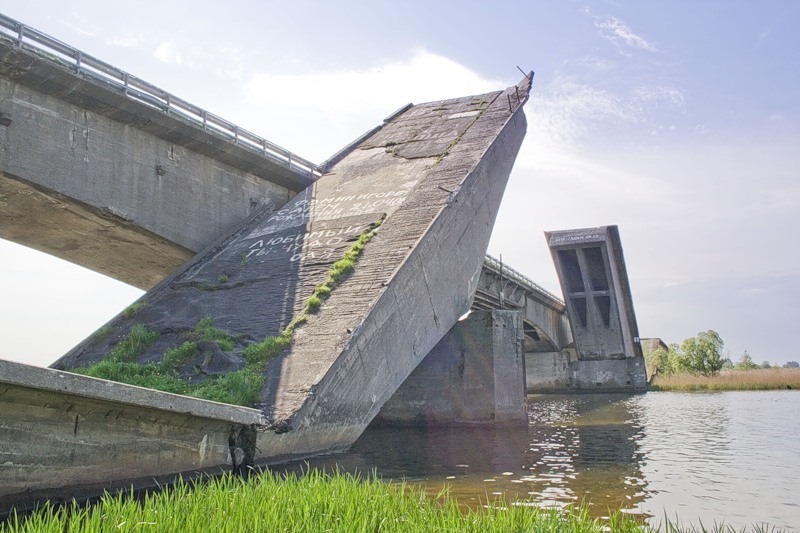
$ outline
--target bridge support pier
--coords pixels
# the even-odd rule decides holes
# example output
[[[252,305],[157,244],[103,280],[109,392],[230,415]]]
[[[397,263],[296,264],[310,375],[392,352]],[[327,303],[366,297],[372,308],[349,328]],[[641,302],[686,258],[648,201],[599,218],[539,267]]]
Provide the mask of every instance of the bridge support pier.
[[[646,382],[643,358],[638,357],[594,360],[578,360],[573,350],[567,349],[560,352],[526,353],[525,357],[526,373],[526,385],[528,393],[610,392],[646,391]]]
[[[618,391],[646,391],[646,382],[644,362],[642,357],[598,360],[582,360],[571,362],[569,369],[569,376],[568,389],[577,392]]]
[[[518,311],[495,310],[491,311],[473,311],[454,326],[422,361],[382,409],[375,420],[382,424],[432,424],[513,422],[526,420],[525,381],[522,314]]]

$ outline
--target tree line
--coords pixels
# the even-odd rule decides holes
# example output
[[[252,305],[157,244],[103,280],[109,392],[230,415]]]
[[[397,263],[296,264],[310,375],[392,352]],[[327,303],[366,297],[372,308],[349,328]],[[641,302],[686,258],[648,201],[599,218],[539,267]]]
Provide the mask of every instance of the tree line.
[[[700,374],[707,377],[715,376],[720,370],[727,369],[747,370],[774,367],[767,360],[760,364],[755,363],[750,355],[745,350],[737,362],[733,363],[729,357],[723,356],[724,342],[718,333],[712,330],[699,333],[695,336],[684,340],[680,345],[673,343],[666,350],[662,347],[655,350],[651,353],[648,361],[652,374],[668,375],[679,373],[685,373]],[[800,368],[800,364],[794,360],[783,364],[783,368]]]

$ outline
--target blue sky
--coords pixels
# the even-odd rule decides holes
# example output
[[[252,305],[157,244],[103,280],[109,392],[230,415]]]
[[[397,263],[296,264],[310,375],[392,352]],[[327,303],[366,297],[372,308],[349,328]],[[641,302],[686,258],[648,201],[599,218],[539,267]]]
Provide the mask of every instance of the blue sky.
[[[533,97],[526,107],[529,129],[500,211],[489,251],[558,295],[560,291],[543,235],[544,230],[619,224],[641,333],[675,343],[706,329],[719,331],[733,360],[746,349],[757,362],[800,360],[793,338],[800,281],[796,233],[800,227],[800,127],[799,4],[793,1],[695,1],[363,2],[210,2],[54,2],[34,0],[4,6],[0,11],[234,122],[318,163],[404,104],[476,93],[506,87],[522,78],[516,66],[536,71]],[[132,288],[9,243],[0,242],[0,299],[1,358],[48,365],[141,294]]]

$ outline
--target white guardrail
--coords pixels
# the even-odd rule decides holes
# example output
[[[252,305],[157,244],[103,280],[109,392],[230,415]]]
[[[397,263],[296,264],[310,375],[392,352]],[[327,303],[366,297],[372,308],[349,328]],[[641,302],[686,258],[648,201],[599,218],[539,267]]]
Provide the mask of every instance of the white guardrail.
[[[118,90],[128,97],[170,115],[177,116],[193,125],[285,166],[297,173],[314,178],[321,176],[317,165],[236,125],[193,105],[134,76],[90,55],[84,53],[33,28],[0,14],[0,38],[10,38],[18,48],[26,49],[63,67],[70,68],[75,74],[105,83]]]
[[[499,260],[487,254],[485,257],[484,267],[487,267],[506,278],[516,283],[530,292],[537,293],[546,298],[562,306],[566,304],[561,299],[539,285],[525,275],[510,267],[504,264]]]

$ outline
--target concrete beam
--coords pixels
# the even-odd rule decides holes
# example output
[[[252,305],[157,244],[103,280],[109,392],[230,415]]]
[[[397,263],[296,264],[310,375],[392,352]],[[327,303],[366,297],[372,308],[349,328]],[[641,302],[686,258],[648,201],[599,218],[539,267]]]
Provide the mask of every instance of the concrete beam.
[[[21,46],[0,33],[0,77],[95,115],[100,115],[120,124],[131,127],[229,166],[241,172],[262,178],[295,192],[302,190],[316,180],[310,169],[302,173],[293,169],[289,161],[280,163],[243,145],[232,142],[228,137],[215,132],[213,127],[203,127],[175,113],[169,113],[171,95],[96,59],[91,58],[98,68],[82,71],[80,65],[73,65],[49,54],[46,48],[40,49]],[[0,111],[4,115],[1,124],[6,122],[17,127],[29,117],[5,103],[0,96]],[[141,99],[130,98],[127,93],[142,92]],[[100,75],[98,70],[107,70],[107,77]],[[130,82],[126,86],[120,77],[128,78]],[[186,112],[195,106],[185,103]],[[206,113],[199,109],[193,109],[197,113]],[[81,53],[71,49],[71,53]]]
[[[254,461],[255,432],[264,430],[266,421],[260,411],[150,390],[58,371],[0,360],[0,516],[7,514],[13,506],[22,511],[44,500],[55,503],[100,495],[105,490],[155,487],[159,482],[171,482],[177,473],[219,472],[245,468]]]
[[[86,101],[82,107],[0,76],[0,111],[13,119],[9,126],[0,126],[0,174],[36,186],[40,191],[53,192],[124,220],[189,250],[199,251],[263,207],[278,209],[295,193],[290,189],[196,151],[124,122],[120,122],[97,112]],[[3,225],[28,222],[4,217]]]
[[[3,221],[0,225],[0,238],[14,242],[60,258],[144,290],[152,288],[193,256],[193,252],[107,211],[93,207],[65,196],[7,176],[0,172],[0,212]]]

